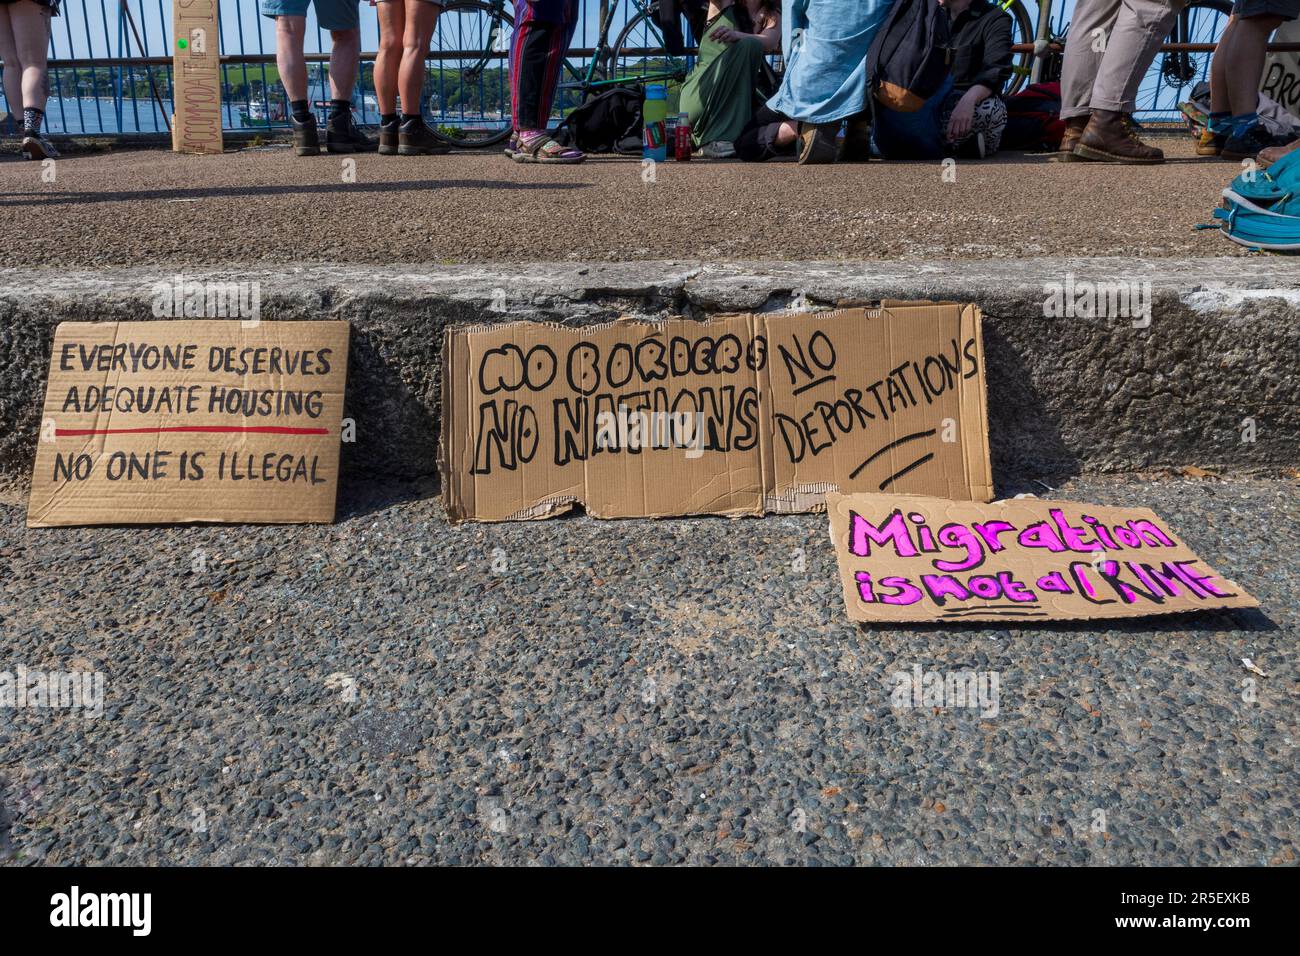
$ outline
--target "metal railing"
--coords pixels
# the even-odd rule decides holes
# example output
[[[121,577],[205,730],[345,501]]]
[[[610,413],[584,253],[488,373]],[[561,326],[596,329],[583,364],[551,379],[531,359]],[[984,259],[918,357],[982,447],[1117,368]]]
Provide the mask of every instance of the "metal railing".
[[[50,99],[46,110],[48,130],[55,135],[167,134],[173,105],[170,40],[171,0],[64,0],[62,15],[52,21],[50,56]],[[221,0],[220,19],[224,130],[284,126],[285,102],[275,66],[274,21],[259,15],[256,0]],[[612,11],[611,39],[636,11],[626,0],[580,0],[580,18],[568,64],[577,72],[592,55],[601,17]],[[329,37],[308,14],[309,100],[326,101]],[[378,123],[373,80],[373,52],[365,52],[353,99],[359,123]],[[1213,43],[1166,44],[1166,51],[1187,57],[1184,72],[1204,79]],[[456,69],[447,62],[476,57],[482,50],[442,48],[429,53],[431,86]],[[1176,115],[1177,102],[1194,82],[1188,81],[1159,103],[1160,90],[1146,96],[1146,112]],[[1064,32],[1075,0],[1053,0],[1048,13],[1052,35]],[[362,0],[362,46],[371,51],[378,49],[378,23]],[[1017,51],[1032,50],[1031,37],[1017,36]],[[638,48],[627,53],[651,58],[662,51]],[[442,107],[434,94],[431,119],[436,122]],[[1270,49],[1300,49],[1298,44],[1274,44]],[[1026,4],[1031,16],[1038,16],[1035,6]],[[574,105],[560,100],[556,108]],[[1159,86],[1158,66],[1153,68]]]

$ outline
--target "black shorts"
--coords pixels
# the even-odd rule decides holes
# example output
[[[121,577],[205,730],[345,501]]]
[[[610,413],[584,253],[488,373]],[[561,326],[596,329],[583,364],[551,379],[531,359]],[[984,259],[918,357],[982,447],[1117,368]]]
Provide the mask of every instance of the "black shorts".
[[[32,0],[36,5],[48,8],[51,12],[51,16],[58,16],[61,0]],[[12,5],[20,0],[0,0],[0,5]]]

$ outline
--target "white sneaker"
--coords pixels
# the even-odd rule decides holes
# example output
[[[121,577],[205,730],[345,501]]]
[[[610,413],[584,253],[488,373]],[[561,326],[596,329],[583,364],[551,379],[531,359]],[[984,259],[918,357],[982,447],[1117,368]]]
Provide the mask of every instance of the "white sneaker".
[[[701,148],[700,155],[705,158],[712,159],[725,159],[734,158],[737,154],[733,143],[725,141],[716,141],[707,144]]]

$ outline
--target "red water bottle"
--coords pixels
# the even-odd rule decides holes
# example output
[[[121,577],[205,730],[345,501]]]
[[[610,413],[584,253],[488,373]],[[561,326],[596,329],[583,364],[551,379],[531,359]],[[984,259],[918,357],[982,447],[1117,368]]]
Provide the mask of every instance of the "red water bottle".
[[[680,113],[676,125],[674,147],[674,157],[676,161],[690,161],[691,157],[692,145],[691,139],[692,131],[689,114]]]

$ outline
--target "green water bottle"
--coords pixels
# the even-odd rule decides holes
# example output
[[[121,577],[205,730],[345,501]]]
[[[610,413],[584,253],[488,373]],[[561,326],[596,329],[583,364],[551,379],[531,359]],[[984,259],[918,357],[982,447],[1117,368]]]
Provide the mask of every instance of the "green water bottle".
[[[648,84],[645,89],[645,99],[643,109],[644,142],[643,149],[643,158],[657,162],[665,162],[667,158],[667,135],[666,130],[667,108],[667,90],[663,84]]]

